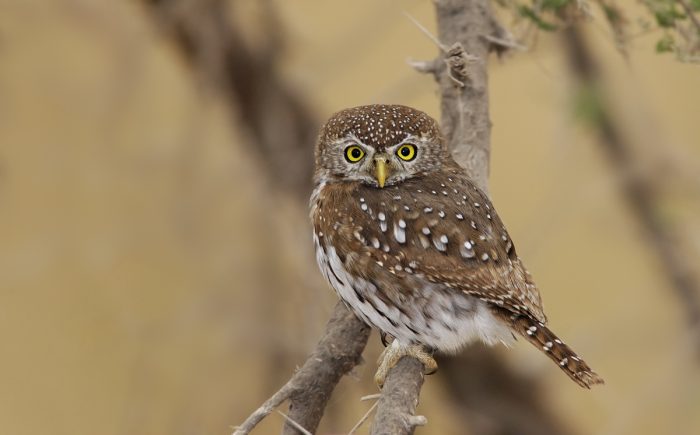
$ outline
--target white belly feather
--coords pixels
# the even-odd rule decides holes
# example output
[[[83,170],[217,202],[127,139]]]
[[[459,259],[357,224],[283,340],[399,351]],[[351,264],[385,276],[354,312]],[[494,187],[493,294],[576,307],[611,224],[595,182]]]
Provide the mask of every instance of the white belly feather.
[[[460,294],[455,295],[452,290],[425,281],[425,285],[416,293],[421,300],[414,304],[409,300],[404,302],[404,314],[395,307],[389,307],[376,295],[377,289],[373,284],[361,278],[352,276],[345,268],[334,247],[330,246],[321,247],[319,235],[314,234],[317,261],[323,274],[341,298],[363,321],[389,334],[403,344],[420,343],[445,352],[454,353],[469,343],[478,340],[488,344],[503,343],[508,345],[515,341],[510,329],[493,315],[484,302],[471,296]],[[411,311],[411,305],[422,306],[429,311],[429,319],[419,310]],[[460,315],[454,315],[456,303]]]

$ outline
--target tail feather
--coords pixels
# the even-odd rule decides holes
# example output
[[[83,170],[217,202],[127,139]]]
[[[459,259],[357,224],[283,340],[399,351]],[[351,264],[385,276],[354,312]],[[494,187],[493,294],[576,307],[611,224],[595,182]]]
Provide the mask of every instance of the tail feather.
[[[579,357],[570,347],[565,344],[546,326],[542,323],[525,316],[515,315],[511,315],[509,321],[512,329],[520,334],[557,364],[571,379],[584,388],[591,388],[591,386],[598,384],[603,384],[604,380],[591,369],[585,361]]]

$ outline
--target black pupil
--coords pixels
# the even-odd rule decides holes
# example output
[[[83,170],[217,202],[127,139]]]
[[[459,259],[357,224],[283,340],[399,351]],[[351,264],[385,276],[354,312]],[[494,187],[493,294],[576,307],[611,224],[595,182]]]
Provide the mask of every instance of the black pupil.
[[[408,157],[410,153],[410,151],[409,147],[405,147],[401,149],[401,153],[404,157]]]
[[[361,156],[361,151],[357,148],[353,148],[351,151],[351,157],[355,159],[359,159]]]

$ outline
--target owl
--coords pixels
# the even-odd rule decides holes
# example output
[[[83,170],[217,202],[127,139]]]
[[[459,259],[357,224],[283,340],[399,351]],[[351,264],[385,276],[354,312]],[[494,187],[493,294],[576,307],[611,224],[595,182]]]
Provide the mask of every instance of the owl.
[[[316,258],[323,275],[349,308],[366,323],[392,339],[380,358],[375,380],[381,388],[389,369],[404,355],[411,355],[422,362],[427,373],[437,370],[433,352],[454,353],[473,341],[512,344],[517,334],[534,345],[557,364],[573,381],[586,388],[604,382],[580,357],[548,328],[539,291],[519,257],[510,236],[488,197],[475,185],[451,156],[435,120],[419,110],[400,105],[370,105],[343,110],[333,115],[321,129],[315,152],[315,187],[310,200]]]

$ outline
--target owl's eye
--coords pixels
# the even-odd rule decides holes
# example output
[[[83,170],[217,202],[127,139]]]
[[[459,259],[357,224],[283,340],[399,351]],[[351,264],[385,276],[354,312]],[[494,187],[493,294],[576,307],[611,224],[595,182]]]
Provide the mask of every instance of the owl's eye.
[[[359,146],[353,145],[345,148],[345,156],[346,160],[352,163],[355,163],[359,161],[364,157],[365,153]]]
[[[405,161],[409,161],[413,160],[416,156],[416,149],[415,145],[411,144],[405,144],[397,149],[396,153],[398,157]]]

